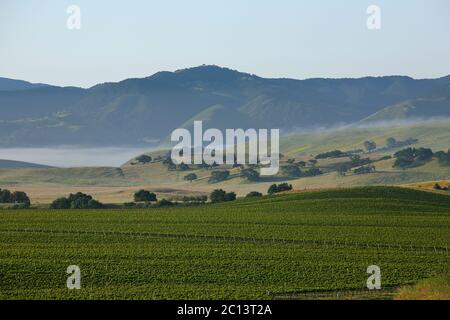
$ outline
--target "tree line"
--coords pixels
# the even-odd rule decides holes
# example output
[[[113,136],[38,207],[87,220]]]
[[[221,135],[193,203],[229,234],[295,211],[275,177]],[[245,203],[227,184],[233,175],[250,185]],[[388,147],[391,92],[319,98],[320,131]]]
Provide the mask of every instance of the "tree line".
[[[25,192],[21,191],[17,191],[13,192],[7,189],[0,189],[0,203],[3,204],[12,204],[19,205],[22,207],[29,207],[31,202],[28,196]]]

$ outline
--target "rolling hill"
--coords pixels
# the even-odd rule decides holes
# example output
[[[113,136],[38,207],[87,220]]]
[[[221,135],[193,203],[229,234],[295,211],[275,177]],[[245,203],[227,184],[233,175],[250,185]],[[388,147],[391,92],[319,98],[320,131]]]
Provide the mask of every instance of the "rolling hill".
[[[431,96],[418,98],[402,102],[385,108],[362,120],[361,123],[367,123],[383,121],[401,120],[422,119],[436,118],[448,116],[450,108],[450,90]]]
[[[450,116],[450,107],[447,100],[450,88],[450,77],[419,80],[401,76],[369,77],[354,79],[270,79],[215,66],[202,66],[171,72],[159,72],[146,78],[125,80],[120,82],[100,84],[88,89],[48,86],[28,90],[0,91],[0,147],[15,146],[44,146],[60,145],[99,146],[138,145],[155,146],[163,142],[173,129],[183,126],[189,126],[192,119],[207,119],[206,127],[233,128],[240,126],[262,128],[282,128],[285,132],[297,128],[307,128],[357,122],[370,117],[377,121],[399,111],[389,111],[395,106],[412,100],[417,106],[414,112],[402,112],[402,118],[415,117]]]
[[[0,169],[11,168],[52,168],[49,166],[26,162],[10,160],[6,160],[0,159]]]
[[[4,188],[27,191],[34,203],[48,203],[61,196],[80,191],[92,194],[95,198],[107,203],[122,203],[131,201],[134,192],[144,189],[157,193],[158,197],[177,199],[185,195],[193,195],[206,194],[217,188],[235,192],[240,197],[251,191],[266,193],[271,184],[287,181],[297,190],[374,185],[398,185],[411,184],[428,190],[433,181],[444,181],[450,178],[450,167],[442,165],[435,159],[421,166],[405,169],[393,168],[394,159],[388,157],[404,147],[386,148],[386,138],[393,137],[400,141],[411,138],[419,140],[412,147],[432,148],[434,152],[450,148],[450,122],[442,120],[415,123],[402,123],[395,125],[341,128],[333,130],[291,134],[281,139],[281,151],[285,157],[280,160],[282,166],[287,164],[287,160],[291,159],[307,161],[320,153],[335,150],[349,151],[363,148],[363,142],[368,139],[376,142],[379,147],[375,152],[359,154],[363,158],[369,157],[374,160],[376,171],[369,174],[357,174],[349,173],[344,176],[338,174],[332,165],[350,160],[345,158],[319,160],[317,166],[323,171],[322,175],[310,177],[290,178],[279,176],[257,182],[249,182],[241,176],[239,168],[227,168],[231,173],[229,179],[216,183],[208,183],[212,170],[194,168],[184,171],[170,170],[159,160],[144,164],[134,164],[131,160],[119,168],[107,167],[76,168],[26,169],[12,168],[0,170],[0,185]],[[159,156],[166,156],[167,150],[162,149],[148,152],[155,160]],[[189,173],[195,173],[199,178],[192,182],[185,181],[183,177]]]

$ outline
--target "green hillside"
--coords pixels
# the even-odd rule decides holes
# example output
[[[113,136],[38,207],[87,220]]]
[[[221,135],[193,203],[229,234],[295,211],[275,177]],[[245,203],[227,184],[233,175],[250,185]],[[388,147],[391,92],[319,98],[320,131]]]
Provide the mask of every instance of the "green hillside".
[[[287,155],[304,154],[312,154],[339,149],[345,151],[358,149],[362,149],[364,141],[368,140],[372,140],[376,142],[378,147],[383,147],[389,137],[394,137],[398,140],[405,140],[409,138],[413,138],[418,139],[418,143],[414,146],[431,148],[435,150],[448,150],[450,141],[450,119],[438,121],[402,122],[394,122],[376,126],[366,125],[358,127],[345,127],[337,129],[321,130],[300,134],[292,134],[281,140],[281,151]],[[391,153],[395,150],[384,150],[382,152]]]
[[[450,107],[450,100],[448,95],[432,98],[422,98],[404,102],[385,108],[366,118],[361,121],[362,123],[366,123],[382,121],[400,120],[439,117],[449,117]]]
[[[342,290],[361,290],[370,298],[390,296],[390,288],[413,283],[429,277],[449,273],[448,246],[450,242],[450,196],[399,188],[371,187],[318,192],[296,193],[250,200],[242,200],[231,203],[193,207],[158,209],[63,211],[51,210],[2,211],[0,233],[0,267],[2,277],[0,295],[3,299],[269,299],[286,296],[301,299],[303,295],[327,291],[338,292]],[[383,290],[369,293],[366,289],[367,269],[371,264],[381,267]],[[66,289],[66,270],[69,265],[79,265],[81,272],[81,290]]]

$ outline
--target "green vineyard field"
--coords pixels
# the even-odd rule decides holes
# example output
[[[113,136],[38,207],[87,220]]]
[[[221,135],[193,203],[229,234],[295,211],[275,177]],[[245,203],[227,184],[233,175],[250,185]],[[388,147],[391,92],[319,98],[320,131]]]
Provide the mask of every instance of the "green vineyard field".
[[[0,299],[263,299],[307,293],[365,289],[368,276],[366,270],[369,265],[379,265],[382,273],[382,286],[388,288],[414,283],[418,280],[449,273],[450,219],[450,196],[392,187],[364,187],[358,188],[288,194],[193,207],[152,208],[148,209],[61,210],[0,210]],[[81,290],[69,290],[66,286],[67,275],[66,270],[69,265],[78,265],[81,271]]]

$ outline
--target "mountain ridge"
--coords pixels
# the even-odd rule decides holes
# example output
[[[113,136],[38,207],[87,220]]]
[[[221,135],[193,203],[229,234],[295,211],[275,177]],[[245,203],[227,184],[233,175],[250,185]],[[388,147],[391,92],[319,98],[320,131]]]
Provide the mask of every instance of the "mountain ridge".
[[[25,90],[49,86],[51,85],[40,83],[32,83],[27,81],[0,77],[0,91],[6,91]]]
[[[116,82],[107,82],[87,88],[46,86],[26,90],[0,91],[0,146],[30,146],[66,144],[71,145],[148,145],[148,141],[163,142],[173,129],[186,125],[186,121],[209,114],[207,126],[222,129],[245,125],[250,127],[287,129],[299,127],[330,126],[340,123],[354,123],[368,118],[386,108],[409,101],[431,97],[447,97],[450,91],[450,76],[433,79],[415,79],[405,76],[368,77],[335,79],[329,78],[315,78],[300,80],[285,78],[263,78],[256,75],[213,65],[202,66],[177,70],[173,72],[161,71],[144,78],[131,78]],[[445,98],[437,116],[450,116],[450,102]],[[420,112],[427,114],[425,105]]]

